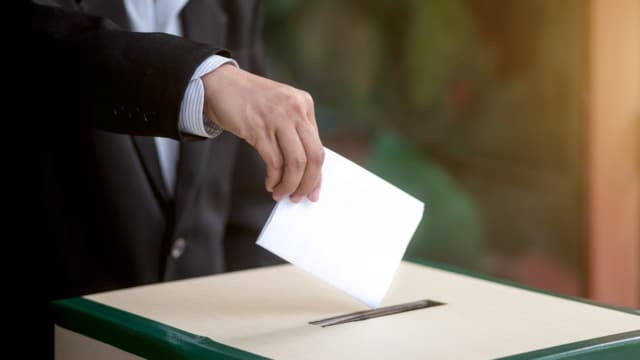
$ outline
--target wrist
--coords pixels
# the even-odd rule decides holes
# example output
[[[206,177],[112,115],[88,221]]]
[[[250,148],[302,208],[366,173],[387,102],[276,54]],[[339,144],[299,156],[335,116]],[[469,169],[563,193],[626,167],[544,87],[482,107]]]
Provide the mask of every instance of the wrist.
[[[229,84],[229,79],[235,71],[240,71],[237,67],[229,63],[222,65],[215,70],[201,77],[204,89],[204,105],[203,110],[208,119],[220,126],[219,118],[216,114],[216,101],[224,90]]]

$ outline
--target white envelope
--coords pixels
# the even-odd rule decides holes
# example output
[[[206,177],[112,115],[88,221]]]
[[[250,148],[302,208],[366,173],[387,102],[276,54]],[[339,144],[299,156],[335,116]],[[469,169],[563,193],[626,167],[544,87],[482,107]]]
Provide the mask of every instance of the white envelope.
[[[363,302],[370,307],[378,307],[390,285],[411,238],[422,217],[425,204],[336,153],[325,148],[325,161],[323,165],[323,179],[320,201],[313,203],[305,199],[296,205],[287,198],[278,202],[258,239],[257,244]]]

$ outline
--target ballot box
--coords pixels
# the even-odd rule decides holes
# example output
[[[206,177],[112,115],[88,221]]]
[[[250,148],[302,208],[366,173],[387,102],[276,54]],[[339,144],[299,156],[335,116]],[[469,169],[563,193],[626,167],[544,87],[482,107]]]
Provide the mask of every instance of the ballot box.
[[[139,287],[56,301],[53,305],[55,324],[55,353],[57,359],[134,359],[138,358],[189,359],[481,359],[505,358],[510,359],[640,359],[640,315],[637,311],[605,307],[583,301],[541,292],[436,265],[404,261],[400,266],[381,308],[390,310],[371,314],[363,304],[291,265],[283,265]]]

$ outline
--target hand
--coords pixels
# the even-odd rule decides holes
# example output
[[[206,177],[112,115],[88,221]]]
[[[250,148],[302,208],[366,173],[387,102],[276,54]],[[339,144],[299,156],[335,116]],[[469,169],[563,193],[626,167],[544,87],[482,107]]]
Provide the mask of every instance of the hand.
[[[306,92],[250,73],[231,65],[223,65],[216,70],[202,77],[205,92],[204,111],[209,118],[222,128],[245,140],[256,149],[266,164],[267,173],[265,184],[267,191],[271,192],[275,201],[289,195],[293,203],[305,196],[312,201],[318,201],[321,183],[321,168],[324,158],[324,149],[320,140],[315,117],[312,97]]]

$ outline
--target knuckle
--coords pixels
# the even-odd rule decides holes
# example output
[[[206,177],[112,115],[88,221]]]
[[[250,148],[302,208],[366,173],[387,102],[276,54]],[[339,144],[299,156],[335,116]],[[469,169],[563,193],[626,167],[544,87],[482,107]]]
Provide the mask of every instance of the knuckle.
[[[302,114],[306,113],[306,106],[304,101],[301,96],[297,95],[294,91],[293,93],[290,93],[288,97],[289,105],[293,111],[297,114]]]
[[[283,166],[283,162],[280,158],[276,157],[272,157],[268,162],[267,166],[273,170],[279,171],[282,170]]]
[[[290,89],[286,89],[288,90],[284,92],[284,99],[289,105],[297,103],[298,100],[296,94],[295,89],[291,88]]]
[[[321,165],[324,161],[325,154],[323,149],[321,147],[320,149],[312,151],[309,156],[309,162],[315,165]]]
[[[301,91],[303,100],[304,100],[306,104],[307,104],[312,108],[313,108],[314,102],[313,98],[309,92],[305,91]]]
[[[306,157],[299,156],[294,158],[291,164],[291,167],[296,170],[302,170],[306,167],[307,161]]]

